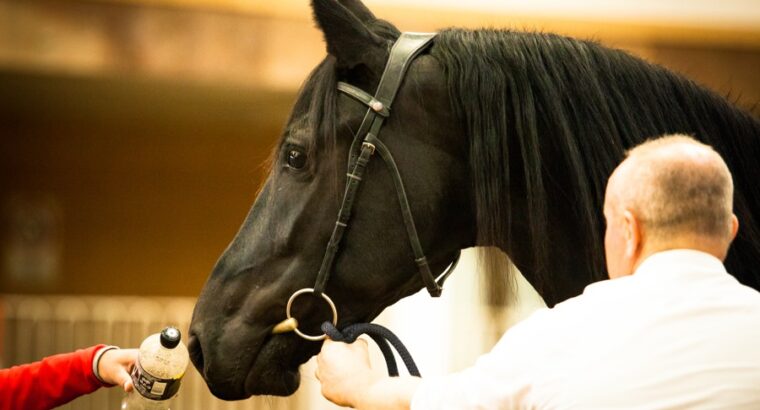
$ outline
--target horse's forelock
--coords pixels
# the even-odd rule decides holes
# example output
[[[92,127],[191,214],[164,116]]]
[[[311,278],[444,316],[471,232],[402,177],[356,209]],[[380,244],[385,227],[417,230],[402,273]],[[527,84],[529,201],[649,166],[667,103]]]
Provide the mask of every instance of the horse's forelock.
[[[337,163],[337,125],[338,121],[337,100],[338,66],[335,56],[327,55],[323,61],[316,67],[311,72],[300,88],[296,102],[286,123],[286,127],[299,118],[306,118],[306,126],[309,130],[311,136],[307,154],[311,156],[319,154],[321,158],[331,164]],[[397,28],[385,20],[378,19],[367,23],[369,28],[376,34],[390,41],[394,41],[400,34]],[[267,162],[271,173],[271,168],[276,162],[276,156],[280,151],[285,140],[284,135],[279,141]]]
[[[276,162],[276,156],[286,142],[288,128],[294,126],[307,128],[309,135],[307,149],[307,155],[314,155],[318,152],[327,152],[332,159],[336,136],[337,108],[337,80],[335,64],[335,59],[331,56],[327,56],[310,74],[299,90],[295,103],[287,120],[281,137],[275,146],[270,158],[267,163],[271,168]],[[294,124],[297,120],[298,124]]]

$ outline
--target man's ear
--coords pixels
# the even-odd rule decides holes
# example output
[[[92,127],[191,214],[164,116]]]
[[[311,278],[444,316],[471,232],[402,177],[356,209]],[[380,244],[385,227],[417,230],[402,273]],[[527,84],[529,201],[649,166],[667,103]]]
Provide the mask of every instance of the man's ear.
[[[642,248],[642,236],[641,225],[633,213],[626,209],[623,213],[625,236],[625,255],[626,259],[634,263],[634,265],[640,255]]]
[[[386,58],[388,42],[371,31],[367,24],[374,20],[374,16],[363,4],[356,0],[312,0],[312,7],[315,20],[322,31],[327,45],[327,52],[336,57],[339,67],[353,68],[362,63],[374,71],[383,69]]]
[[[732,242],[735,238],[738,232],[739,227],[739,223],[738,219],[735,214],[732,214],[731,221],[731,229],[730,236],[729,240]]]

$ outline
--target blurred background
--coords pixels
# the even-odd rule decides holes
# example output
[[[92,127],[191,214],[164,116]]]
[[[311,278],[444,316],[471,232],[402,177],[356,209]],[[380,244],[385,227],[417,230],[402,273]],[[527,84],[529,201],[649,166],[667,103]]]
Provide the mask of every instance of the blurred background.
[[[314,28],[307,0],[94,0],[16,1],[0,0],[0,368],[99,342],[135,347],[144,337],[171,323],[186,329],[195,299],[212,267],[241,224],[264,174],[261,165],[278,137],[301,82],[325,54],[321,34]],[[729,97],[760,116],[760,2],[753,0],[604,0],[468,0],[366,0],[375,14],[408,31],[431,31],[450,26],[477,27],[489,26],[557,32],[601,41],[676,70]],[[425,375],[462,369],[493,344],[504,329],[542,303],[528,288],[511,307],[485,306],[481,301],[475,257],[469,252],[441,301],[419,294],[387,310],[379,320],[391,326],[407,342]],[[300,392],[289,399],[262,398],[227,404],[213,398],[193,368],[189,370],[176,409],[326,408],[309,363]],[[119,393],[112,388],[78,400],[66,408],[87,409],[118,408]]]

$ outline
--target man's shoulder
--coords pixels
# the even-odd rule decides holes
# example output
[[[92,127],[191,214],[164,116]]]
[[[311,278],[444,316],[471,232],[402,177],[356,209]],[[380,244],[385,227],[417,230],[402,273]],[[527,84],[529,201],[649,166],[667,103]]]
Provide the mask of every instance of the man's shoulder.
[[[598,314],[603,314],[606,309],[613,303],[620,300],[627,284],[625,278],[611,280],[604,280],[587,285],[582,294],[565,300],[550,308],[543,308],[537,310],[520,323],[526,329],[534,328],[563,327],[573,326],[575,322],[580,322]]]

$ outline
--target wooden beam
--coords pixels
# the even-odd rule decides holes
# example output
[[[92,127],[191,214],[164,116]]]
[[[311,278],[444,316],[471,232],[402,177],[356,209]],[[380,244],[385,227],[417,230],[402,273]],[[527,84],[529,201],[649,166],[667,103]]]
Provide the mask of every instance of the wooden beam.
[[[705,47],[760,49],[760,18],[739,19],[744,16],[725,17],[719,21],[706,21],[702,18],[680,18],[673,16],[661,15],[656,18],[639,16],[629,17],[618,15],[598,15],[594,17],[560,16],[556,13],[541,13],[527,9],[510,8],[502,4],[495,10],[485,10],[482,6],[468,10],[464,7],[431,7],[432,1],[402,1],[365,0],[377,16],[392,22],[407,31],[434,31],[448,26],[474,28],[486,26],[555,32],[581,38],[595,38],[605,42],[623,45],[659,44],[686,45]],[[307,0],[254,1],[246,0],[95,0],[109,3],[138,4],[149,6],[162,5],[168,7],[187,8],[212,12],[225,12],[275,19],[311,21],[311,12]],[[733,0],[735,10],[744,7],[747,2]],[[760,16],[760,6],[756,6],[746,14]],[[716,2],[713,7],[717,10],[725,8],[724,2]]]
[[[34,0],[22,2],[0,2],[0,70],[38,72],[80,76],[143,77],[178,82],[192,82],[277,92],[294,92],[326,53],[322,37],[311,20],[308,0],[282,0],[275,2],[228,0],[73,0],[67,2]],[[671,48],[720,51],[760,56],[760,29],[682,26],[657,23],[609,21],[605,22],[479,12],[460,13],[450,8],[431,9],[376,2],[372,7],[376,15],[394,22],[405,31],[433,31],[448,26],[475,27],[488,26],[557,32],[576,37],[597,39],[606,44],[634,51],[642,56],[657,56],[657,50]],[[728,67],[729,71],[753,69]]]

